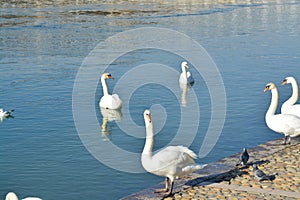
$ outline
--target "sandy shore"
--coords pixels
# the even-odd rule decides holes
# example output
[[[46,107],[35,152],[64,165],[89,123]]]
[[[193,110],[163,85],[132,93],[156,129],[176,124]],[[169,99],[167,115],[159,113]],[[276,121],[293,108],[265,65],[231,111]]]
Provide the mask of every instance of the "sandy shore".
[[[164,198],[167,200],[187,200],[210,199],[285,199],[295,199],[300,200],[300,138],[296,138],[291,145],[279,145],[283,140],[277,140],[271,141],[248,150],[250,157],[248,165],[244,167],[236,167],[240,153],[239,153],[211,164],[196,173],[192,174],[188,177],[185,177],[175,181],[176,185],[172,197]],[[163,188],[163,183],[160,184],[148,189],[139,192],[123,198],[124,200],[151,199],[163,199],[161,194],[153,193],[156,188]],[[252,166],[254,163],[258,164],[260,169],[270,175],[278,172],[273,181],[265,181],[259,182],[253,177]]]

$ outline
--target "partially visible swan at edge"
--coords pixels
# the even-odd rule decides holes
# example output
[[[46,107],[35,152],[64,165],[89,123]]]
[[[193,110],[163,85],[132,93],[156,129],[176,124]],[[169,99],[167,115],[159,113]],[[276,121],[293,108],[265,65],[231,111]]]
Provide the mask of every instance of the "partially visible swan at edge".
[[[188,65],[189,64],[185,61],[181,63],[181,66],[182,72],[179,79],[179,82],[183,84],[192,84],[190,85],[194,84],[194,80],[191,73],[188,71],[187,70],[188,67],[189,69]]]
[[[106,79],[114,79],[112,75],[108,73],[104,73],[101,77],[101,81],[103,89],[103,95],[101,99],[100,98],[99,106],[103,108],[110,109],[120,109],[122,105],[122,101],[121,100],[117,94],[112,94],[111,96],[108,92],[108,88],[106,83]]]
[[[144,117],[146,130],[146,140],[144,148],[142,153],[141,160],[143,166],[145,170],[153,174],[166,177],[165,189],[156,192],[165,192],[165,197],[171,196],[174,183],[174,179],[177,177],[183,176],[193,172],[193,171],[201,169],[207,165],[200,165],[195,163],[194,161],[197,157],[195,153],[189,149],[185,147],[181,146],[169,146],[161,150],[154,155],[152,155],[152,151],[154,140],[153,126],[150,111],[145,109],[144,113]]]
[[[265,120],[268,127],[272,130],[276,132],[281,133],[285,135],[283,144],[286,144],[288,139],[288,142],[290,145],[291,137],[295,137],[300,135],[300,118],[294,115],[288,114],[275,114],[276,108],[277,110],[278,100],[278,91],[274,83],[268,83],[265,88],[264,91],[265,92],[269,90],[271,91],[272,96],[270,105],[268,110],[265,116]]]
[[[11,115],[14,110],[4,111],[1,107],[0,110],[0,117],[4,117],[2,118],[7,117],[11,116]]]
[[[281,113],[285,114],[289,114],[298,115],[296,116],[300,117],[300,104],[294,104],[297,102],[298,98],[298,86],[297,82],[294,77],[287,77],[283,80],[282,85],[291,84],[292,86],[292,95],[288,100],[283,103],[281,109]]]
[[[5,200],[18,200],[18,199],[17,195],[13,192],[9,192],[6,196]],[[41,198],[35,197],[27,197],[25,198],[21,199],[23,200],[43,200]]]

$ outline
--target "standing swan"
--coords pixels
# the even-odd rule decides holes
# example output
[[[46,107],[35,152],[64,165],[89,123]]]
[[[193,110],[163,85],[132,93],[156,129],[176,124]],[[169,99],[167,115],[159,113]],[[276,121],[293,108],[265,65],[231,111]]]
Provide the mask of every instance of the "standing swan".
[[[108,73],[104,73],[101,77],[101,81],[103,89],[103,96],[100,101],[99,106],[103,108],[110,109],[120,109],[122,105],[122,101],[121,100],[117,94],[112,94],[111,96],[108,92],[108,88],[106,83],[106,79],[114,79],[112,75]]]
[[[181,63],[182,72],[180,76],[179,81],[182,84],[191,84],[191,86],[194,82],[194,80],[191,73],[185,69],[189,68],[187,62],[185,61]]]
[[[290,84],[289,83],[292,85],[292,95],[287,101],[283,103],[281,109],[281,113],[285,114],[289,114],[298,115],[296,116],[300,117],[300,104],[294,104],[297,102],[298,98],[298,86],[297,82],[294,77],[287,77],[283,80],[282,85]]]
[[[152,151],[154,140],[153,126],[150,111],[145,109],[144,113],[144,117],[146,130],[146,140],[144,148],[142,153],[141,160],[143,166],[145,170],[153,174],[166,177],[165,189],[156,192],[165,192],[165,197],[171,196],[175,177],[179,177],[191,173],[196,170],[202,169],[205,165],[201,165],[195,164],[194,159],[198,158],[195,153],[187,148],[182,146],[169,146],[161,150],[152,156]],[[168,186],[170,181],[170,187]]]
[[[13,192],[9,192],[6,196],[5,200],[18,200],[18,199],[17,195]],[[27,197],[25,198],[21,200],[43,200],[41,198],[35,197]]]
[[[278,91],[274,83],[268,83],[265,88],[264,91],[265,92],[269,90],[271,91],[272,96],[271,103],[267,112],[265,116],[265,120],[268,127],[272,130],[276,132],[281,133],[285,135],[284,142],[283,144],[286,144],[288,138],[288,143],[290,144],[291,137],[295,137],[300,135],[300,118],[294,115],[288,114],[275,114],[276,108],[277,110],[278,100]]]

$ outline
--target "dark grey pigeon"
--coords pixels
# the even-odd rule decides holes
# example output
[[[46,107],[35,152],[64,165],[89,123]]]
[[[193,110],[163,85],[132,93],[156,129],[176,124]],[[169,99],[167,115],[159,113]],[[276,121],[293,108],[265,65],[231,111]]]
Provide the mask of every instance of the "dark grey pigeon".
[[[244,147],[243,152],[240,157],[240,161],[237,165],[236,163],[236,166],[240,165],[245,166],[247,163],[249,159],[249,155],[246,148],[245,149]]]
[[[259,181],[268,180],[272,180],[269,178],[271,177],[267,175],[261,170],[260,170],[256,164],[253,164],[253,173],[255,178]]]

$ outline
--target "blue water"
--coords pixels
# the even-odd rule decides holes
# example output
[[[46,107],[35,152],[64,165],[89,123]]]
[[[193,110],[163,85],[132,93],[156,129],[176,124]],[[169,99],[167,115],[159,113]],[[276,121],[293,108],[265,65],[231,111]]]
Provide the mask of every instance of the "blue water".
[[[221,75],[225,87],[227,108],[224,127],[217,143],[209,154],[196,161],[200,163],[212,162],[241,151],[244,146],[253,147],[259,144],[283,136],[270,131],[263,120],[270,101],[270,94],[262,91],[268,82],[275,82],[278,86],[280,96],[279,105],[291,94],[290,86],[279,86],[284,77],[292,75],[300,80],[299,64],[300,60],[300,1],[288,1],[262,1],[246,4],[241,1],[235,4],[204,4],[200,3],[188,4],[175,3],[171,1],[163,4],[126,2],[115,4],[83,4],[73,5],[67,1],[64,5],[58,5],[48,2],[38,5],[34,2],[27,4],[17,4],[2,3],[0,10],[0,107],[7,109],[15,109],[14,118],[5,119],[0,125],[0,200],[9,191],[15,191],[21,197],[32,195],[48,199],[117,199],[155,184],[164,179],[145,173],[130,173],[114,169],[103,164],[89,152],[82,142],[74,121],[72,103],[74,84],[78,71],[84,60],[96,46],[107,38],[123,31],[144,27],[160,27],[178,31],[187,35],[202,45],[215,63]],[[155,110],[167,112],[167,118],[163,121],[156,121],[156,130],[155,151],[170,143],[180,125],[180,115],[181,103],[173,92],[158,84],[148,84],[136,89],[132,95],[129,104],[129,110],[122,110],[122,118],[117,121],[108,121],[106,125],[106,135],[102,135],[100,130],[94,144],[101,146],[111,143],[129,152],[141,153],[144,143],[144,132],[127,134],[118,125],[128,127],[126,120],[129,115],[135,124],[143,127],[142,111],[155,103],[153,117],[157,116]],[[171,67],[179,71],[182,58],[167,52],[149,49],[129,53],[120,57],[111,64],[109,71],[115,76],[115,80],[108,81],[109,89],[115,87],[118,80],[127,72],[137,66],[148,63],[160,63]],[[198,153],[208,128],[212,111],[209,91],[203,77],[196,71],[194,66],[190,70],[194,75],[196,82],[193,88],[197,96],[201,113],[198,132],[189,148]],[[100,127],[104,121],[98,105],[102,93],[101,83],[96,86],[94,105],[96,117]],[[140,167],[140,163],[130,163],[127,157],[120,157],[114,161],[121,167],[131,165]],[[114,152],[102,149],[108,160],[113,158]],[[191,89],[187,95],[187,107],[192,104]]]

